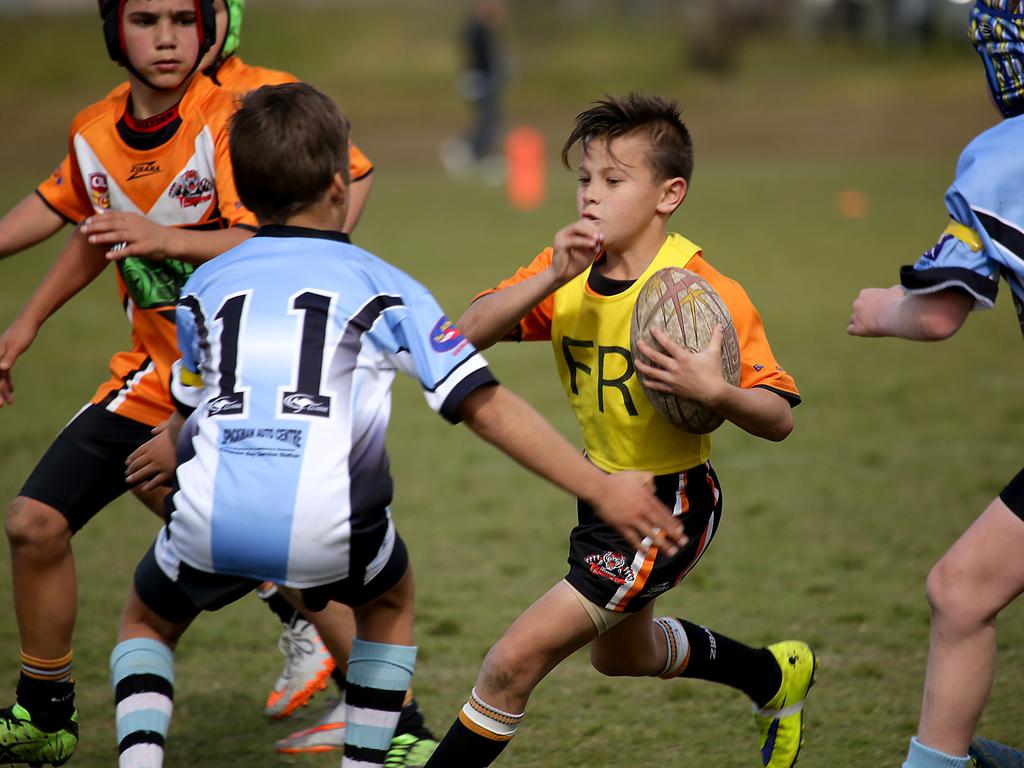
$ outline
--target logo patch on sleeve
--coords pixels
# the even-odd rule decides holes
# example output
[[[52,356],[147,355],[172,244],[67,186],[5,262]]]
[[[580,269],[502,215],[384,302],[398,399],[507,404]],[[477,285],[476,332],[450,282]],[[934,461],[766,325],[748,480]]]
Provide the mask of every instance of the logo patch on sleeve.
[[[443,315],[439,320],[430,333],[431,339],[431,345],[434,350],[438,352],[446,352],[454,349],[466,343],[466,341],[462,334],[452,321]]]
[[[95,207],[104,210],[109,210],[111,206],[110,204],[109,185],[107,174],[98,172],[89,174],[89,187],[90,197]]]

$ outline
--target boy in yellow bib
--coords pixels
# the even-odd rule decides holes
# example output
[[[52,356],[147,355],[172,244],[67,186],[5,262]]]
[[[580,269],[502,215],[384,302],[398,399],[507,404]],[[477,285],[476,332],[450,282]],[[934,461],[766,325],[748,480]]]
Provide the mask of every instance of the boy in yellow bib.
[[[691,241],[668,231],[668,219],[686,197],[693,165],[692,144],[676,104],[634,93],[626,98],[601,100],[579,115],[561,155],[567,168],[570,149],[582,145],[577,203],[580,219],[557,233],[553,245],[495,289],[479,295],[457,324],[462,333],[480,349],[502,340],[550,340],[560,378],[580,425],[588,458],[605,472],[634,470],[654,473],[655,493],[683,523],[689,543],[673,556],[659,548],[655,530],[635,549],[598,519],[590,506],[578,501],[579,523],[570,535],[568,574],[518,618],[488,653],[470,698],[427,765],[431,768],[474,768],[491,765],[516,731],[533,688],[562,660],[589,643],[593,667],[609,676],[691,677],[722,683],[745,692],[754,702],[763,765],[787,768],[795,763],[802,739],[802,706],[817,664],[807,644],[792,640],[756,650],[688,620],[654,616],[654,598],[679,584],[704,554],[720,523],[723,494],[709,462],[711,436],[686,434],[662,418],[647,401],[636,374],[642,374],[654,388],[699,401],[752,434],[778,442],[792,430],[791,408],[801,400],[793,379],[776,363],[758,314],[741,286],[715,270]],[[662,349],[641,348],[654,365],[646,365],[630,355],[630,319],[638,291],[653,273],[666,266],[685,267],[703,276],[719,293],[730,310],[741,346],[741,385],[725,383],[720,368],[721,330],[717,329],[706,351],[691,354],[660,333],[655,337]]]

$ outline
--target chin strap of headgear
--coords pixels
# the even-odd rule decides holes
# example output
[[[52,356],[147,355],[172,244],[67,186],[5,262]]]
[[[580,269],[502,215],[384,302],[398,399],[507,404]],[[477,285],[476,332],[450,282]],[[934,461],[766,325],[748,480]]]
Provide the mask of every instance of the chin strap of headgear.
[[[103,32],[108,54],[113,61],[125,67],[145,84],[155,90],[163,90],[152,83],[139,72],[131,63],[125,50],[123,31],[123,16],[126,0],[98,0],[100,14],[103,24]],[[214,43],[216,35],[215,17],[212,0],[194,0],[197,33],[199,37],[199,49],[189,75],[195,72],[205,54]]]
[[[969,32],[971,40],[983,62],[989,86],[997,106],[1005,117],[1013,117],[1024,113],[1024,8],[1021,0],[977,0],[971,12]]]

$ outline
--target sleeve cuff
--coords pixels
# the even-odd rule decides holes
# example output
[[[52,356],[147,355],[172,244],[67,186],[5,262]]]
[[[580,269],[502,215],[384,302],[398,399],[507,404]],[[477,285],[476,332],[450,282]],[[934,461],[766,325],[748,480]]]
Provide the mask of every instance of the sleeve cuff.
[[[499,384],[497,380],[486,366],[471,373],[461,380],[452,390],[445,399],[439,411],[442,416],[452,424],[457,424],[461,422],[461,418],[458,413],[458,409],[464,399],[471,393],[480,387]]]
[[[200,375],[187,369],[180,359],[173,364],[170,388],[171,399],[178,412],[187,418],[194,412],[203,399],[202,379]]]
[[[802,402],[800,395],[795,393],[776,388],[766,384],[757,384],[753,387],[765,389],[774,393],[786,400],[792,409],[796,407]]]
[[[350,183],[357,182],[366,179],[374,173],[374,167],[371,166],[370,168],[359,175],[354,177],[350,178]]]
[[[900,269],[900,283],[907,292],[913,294],[926,294],[948,289],[956,289],[966,292],[975,299],[976,307],[993,308],[998,291],[998,283],[972,270],[961,267],[937,267],[929,269],[916,269],[911,265],[905,265]]]
[[[37,189],[35,193],[49,209],[62,218],[67,223],[77,226],[81,220],[77,221],[69,217],[64,213],[58,209],[46,199],[46,197]]]

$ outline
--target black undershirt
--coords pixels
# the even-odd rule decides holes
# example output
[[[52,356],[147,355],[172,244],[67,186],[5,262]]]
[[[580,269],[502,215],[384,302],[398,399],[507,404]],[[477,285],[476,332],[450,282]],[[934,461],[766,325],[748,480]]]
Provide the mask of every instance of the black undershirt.
[[[607,277],[599,272],[596,263],[592,267],[588,276],[587,285],[594,293],[604,296],[612,296],[620,294],[626,291],[636,283],[636,279],[622,280]]]

